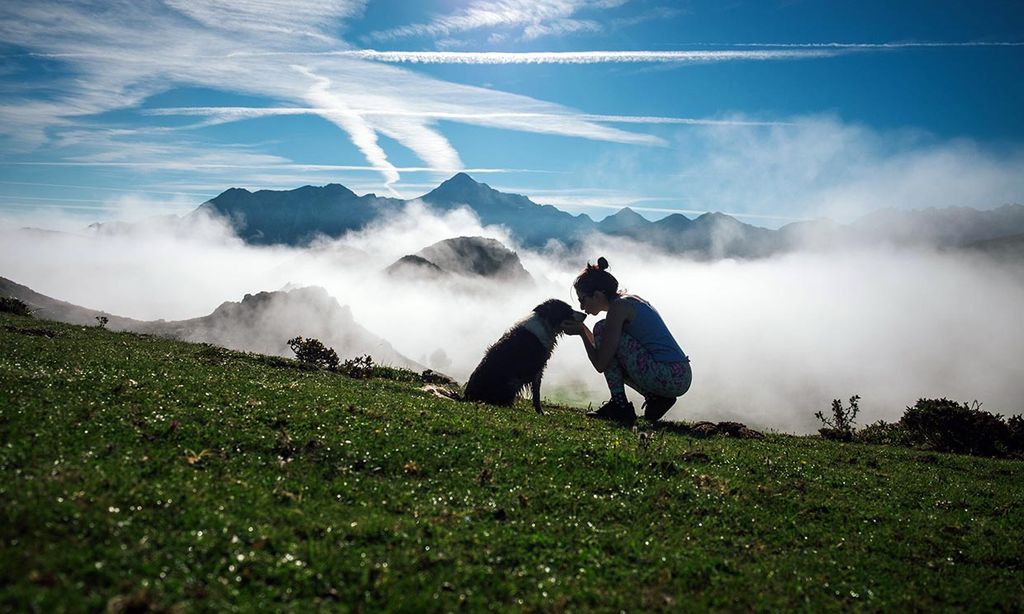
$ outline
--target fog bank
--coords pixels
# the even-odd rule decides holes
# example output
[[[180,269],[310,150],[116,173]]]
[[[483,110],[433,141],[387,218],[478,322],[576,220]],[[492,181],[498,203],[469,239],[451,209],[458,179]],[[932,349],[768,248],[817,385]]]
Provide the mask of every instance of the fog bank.
[[[693,362],[694,385],[667,417],[686,420],[738,420],[757,427],[808,433],[817,426],[813,412],[828,409],[831,399],[861,395],[861,423],[896,419],[921,396],[983,401],[985,409],[1013,414],[1024,409],[1024,330],[1019,313],[1024,301],[1024,278],[1020,264],[1006,264],[961,253],[886,249],[800,252],[764,260],[699,263],[665,255],[625,241],[596,236],[579,251],[528,252],[517,248],[501,228],[485,227],[466,209],[438,216],[413,203],[404,214],[338,240],[324,240],[307,249],[245,246],[219,219],[157,222],[99,233],[61,234],[0,229],[0,274],[55,298],[137,319],[184,319],[208,314],[221,303],[259,291],[311,285],[322,286],[343,305],[350,305],[354,319],[413,360],[444,370],[463,382],[486,350],[509,325],[547,297],[573,301],[570,283],[583,265],[604,255],[624,289],[648,299],[661,313]],[[534,281],[512,286],[478,278],[412,281],[388,277],[381,271],[400,257],[453,236],[487,236],[516,249]],[[548,399],[596,405],[608,399],[602,376],[592,370],[578,338],[563,338],[548,369],[543,391]]]

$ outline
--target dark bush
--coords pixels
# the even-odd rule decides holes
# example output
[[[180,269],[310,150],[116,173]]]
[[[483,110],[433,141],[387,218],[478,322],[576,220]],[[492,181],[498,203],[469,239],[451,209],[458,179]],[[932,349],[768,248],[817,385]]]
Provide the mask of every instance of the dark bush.
[[[337,370],[339,365],[339,359],[336,352],[331,348],[325,346],[318,340],[314,338],[307,339],[300,336],[295,338],[288,340],[288,344],[300,362],[322,367],[332,370]]]
[[[855,395],[849,399],[850,406],[844,409],[840,399],[833,400],[831,409],[832,417],[827,417],[820,411],[814,414],[825,426],[818,431],[823,438],[841,441],[851,441],[855,431],[854,422],[859,409],[859,395]]]
[[[1019,414],[1013,416],[1007,421],[1007,425],[1009,433],[1009,447],[1012,455],[1019,457],[1024,456],[1024,416]]]
[[[1021,451],[1021,447],[1015,445],[1010,425],[1004,422],[1002,416],[980,410],[980,404],[975,401],[973,405],[942,399],[921,399],[912,407],[907,408],[898,425],[906,429],[915,442],[939,451],[963,453],[982,456],[1002,456]],[[1012,419],[1013,428],[1020,432],[1020,417]]]
[[[0,312],[9,313],[22,316],[31,316],[32,310],[28,305],[19,299],[11,297],[0,297]]]
[[[338,370],[351,377],[360,379],[364,378],[368,378],[373,375],[375,368],[375,364],[371,356],[365,355],[344,361]]]
[[[906,428],[899,423],[890,423],[880,420],[857,430],[853,437],[857,442],[873,444],[886,445],[913,446],[914,442],[912,435]]]

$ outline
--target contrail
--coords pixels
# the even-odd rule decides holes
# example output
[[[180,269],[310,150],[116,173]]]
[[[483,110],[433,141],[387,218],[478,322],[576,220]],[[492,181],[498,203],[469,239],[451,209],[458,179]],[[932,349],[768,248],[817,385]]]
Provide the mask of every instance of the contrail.
[[[288,55],[313,55],[343,57],[389,63],[456,64],[587,64],[610,63],[698,63],[741,60],[755,61],[833,57],[847,51],[843,49],[789,49],[754,51],[744,50],[650,51],[579,51],[557,52],[462,52],[440,51],[381,51],[369,49],[331,51],[317,53],[281,52]],[[251,54],[244,52],[238,52],[230,55],[279,55],[273,52]]]
[[[365,109],[351,109],[356,113],[369,117],[412,117],[432,119],[466,120],[513,119],[556,119],[569,118],[595,122],[612,123],[699,125],[768,126],[792,125],[788,122],[649,116],[636,116],[593,114],[569,114],[526,112],[455,112],[433,111],[404,111]],[[324,109],[307,107],[175,107],[143,110],[142,114],[162,116],[212,116],[232,120],[249,119],[268,116],[289,115],[321,114]]]
[[[390,167],[384,167],[368,165],[334,165],[312,164],[242,164],[220,163],[195,163],[163,161],[155,162],[76,161],[18,161],[16,162],[0,162],[0,165],[23,166],[87,167],[164,168],[238,169],[257,168],[317,171],[380,171]],[[516,168],[460,168],[422,167],[393,167],[396,171],[412,173],[455,173],[459,172],[485,174],[510,173],[563,174],[568,171]]]
[[[289,55],[346,57],[388,63],[452,64],[587,64],[610,63],[701,63],[727,61],[762,61],[825,58],[858,51],[921,48],[1020,47],[1024,42],[1004,41],[912,42],[856,43],[827,42],[821,43],[735,43],[714,45],[731,49],[653,51],[649,50],[629,51],[610,50],[551,52],[483,52],[461,51],[382,51],[371,49],[355,49],[318,52],[235,52],[229,56],[264,56]]]
[[[49,183],[27,182],[0,180],[0,184],[45,187],[56,187],[78,189],[98,190],[122,192],[135,194],[139,193],[154,194],[180,195],[185,196],[203,196],[205,193],[195,192],[169,191],[145,189],[133,189],[94,185],[61,184]]]
[[[890,49],[913,48],[951,48],[974,47],[1017,47],[1024,46],[1024,42],[999,41],[991,42],[980,41],[976,42],[900,42],[878,43],[842,43],[838,42],[818,43],[736,43],[731,46],[737,47],[760,48],[817,49]]]

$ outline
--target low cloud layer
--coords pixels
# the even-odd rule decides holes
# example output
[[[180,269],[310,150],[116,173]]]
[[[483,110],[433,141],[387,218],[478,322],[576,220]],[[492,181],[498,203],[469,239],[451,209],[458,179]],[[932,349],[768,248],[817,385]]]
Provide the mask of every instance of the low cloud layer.
[[[881,131],[826,115],[791,117],[786,124],[759,126],[724,123],[716,126],[698,126],[678,133],[675,148],[686,201],[696,209],[727,211],[734,214],[767,213],[804,217],[826,217],[846,222],[880,208],[914,209],[932,207],[969,206],[985,209],[1021,201],[1024,191],[1024,152],[1018,144],[1000,149],[987,147],[968,139],[939,139],[927,133],[913,130]],[[608,164],[622,166],[617,160]]]
[[[442,369],[464,381],[489,345],[538,302],[551,297],[572,301],[571,280],[586,261],[605,255],[624,288],[648,299],[658,308],[693,361],[694,386],[668,417],[676,419],[731,419],[788,432],[809,432],[817,425],[812,413],[827,409],[832,399],[861,395],[862,420],[895,419],[921,396],[983,401],[987,409],[1011,413],[1022,411],[1024,368],[1019,360],[1024,331],[1019,324],[1019,306],[1024,303],[1023,268],[957,253],[889,250],[798,253],[766,260],[699,263],[673,258],[608,238],[594,239],[578,253],[518,251],[536,283],[507,286],[481,280],[399,281],[381,273],[391,262],[437,241],[455,236],[485,236],[513,244],[501,228],[484,227],[465,209],[438,217],[415,203],[403,214],[340,240],[324,241],[307,249],[244,246],[220,220],[200,218],[174,224],[158,221],[100,234],[32,234],[10,229],[0,230],[0,274],[58,299],[139,319],[184,319],[208,314],[223,301],[240,299],[246,293],[309,285],[322,286],[341,303],[351,306],[354,319],[413,360]],[[603,402],[607,395],[601,376],[592,370],[578,338],[564,338],[550,365],[543,392],[548,398],[582,404]]]

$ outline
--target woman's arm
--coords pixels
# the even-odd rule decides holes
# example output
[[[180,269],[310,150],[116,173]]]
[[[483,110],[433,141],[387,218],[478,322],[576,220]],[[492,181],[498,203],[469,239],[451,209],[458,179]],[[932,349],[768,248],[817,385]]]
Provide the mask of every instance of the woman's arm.
[[[596,348],[592,354],[588,348],[588,354],[594,367],[599,373],[603,373],[614,361],[621,336],[624,323],[632,313],[632,307],[623,300],[615,300],[609,307],[602,336],[600,348]],[[593,346],[593,338],[590,345]]]
[[[621,301],[616,301],[609,308],[600,349],[596,347],[593,334],[585,324],[573,321],[563,322],[563,331],[567,334],[580,336],[582,340],[588,356],[592,364],[598,372],[603,373],[614,360],[621,336],[623,324],[632,313],[632,307]]]

